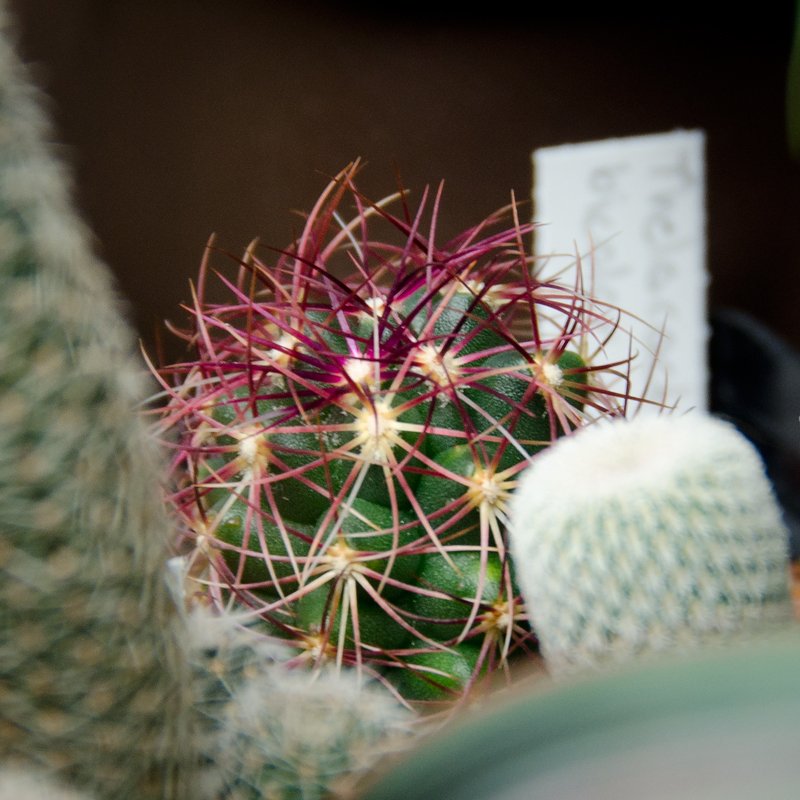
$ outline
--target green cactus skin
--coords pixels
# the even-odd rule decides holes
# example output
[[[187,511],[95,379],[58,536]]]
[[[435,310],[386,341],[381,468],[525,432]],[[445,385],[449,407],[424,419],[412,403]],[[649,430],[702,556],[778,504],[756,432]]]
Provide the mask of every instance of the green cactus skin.
[[[358,165],[350,165],[327,186],[294,245],[266,262],[250,247],[231,281],[218,271],[226,293],[222,302],[209,302],[212,248],[203,263],[185,336],[190,349],[184,362],[160,371],[165,403],[157,431],[177,442],[173,464],[176,488],[171,500],[183,523],[185,548],[193,554],[204,591],[217,607],[244,608],[264,620],[263,632],[293,644],[297,661],[349,665],[398,687],[401,669],[419,673],[419,644],[443,652],[462,642],[478,648],[474,675],[509,670],[510,656],[532,654],[536,648],[512,579],[505,534],[507,504],[522,468],[556,439],[598,417],[620,415],[631,393],[607,388],[620,369],[603,361],[602,342],[616,324],[573,286],[536,278],[521,242],[532,226],[520,225],[514,209],[504,209],[443,245],[435,241],[439,200],[398,217],[364,199],[353,182]],[[452,676],[466,691],[476,682]],[[343,217],[351,200],[356,210],[351,220]],[[457,697],[450,684],[442,699]]]
[[[718,641],[787,622],[793,616],[788,587],[788,534],[757,451],[732,425],[702,414],[601,423],[555,445],[524,472],[511,506],[511,549],[530,618],[551,673],[556,675],[605,666],[665,650]]]
[[[137,405],[148,392],[106,270],[92,254],[88,237],[71,206],[66,177],[44,141],[48,131],[35,94],[10,45],[9,20],[0,8],[0,685],[0,761],[18,763],[102,800],[163,800],[195,797],[188,672],[172,602],[162,576],[170,525],[160,499],[161,467]]]

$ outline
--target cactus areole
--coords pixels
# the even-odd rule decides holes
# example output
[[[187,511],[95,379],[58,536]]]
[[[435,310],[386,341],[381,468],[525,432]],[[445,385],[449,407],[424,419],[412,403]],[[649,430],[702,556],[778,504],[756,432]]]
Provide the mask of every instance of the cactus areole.
[[[266,635],[286,641],[297,662],[350,664],[378,677],[406,700],[440,702],[464,696],[479,678],[537,650],[517,589],[506,543],[506,510],[521,470],[547,444],[598,416],[622,414],[626,391],[611,391],[602,375],[621,368],[602,362],[602,345],[613,323],[579,286],[541,280],[523,245],[533,226],[520,223],[513,204],[441,246],[435,238],[440,196],[425,193],[412,211],[403,192],[377,204],[367,201],[355,188],[351,166],[329,183],[293,246],[265,262],[251,246],[231,277],[214,272],[228,298],[224,304],[206,300],[210,267],[205,259],[191,309],[190,360],[159,371],[168,401],[159,414],[162,433],[178,433],[173,467],[179,485],[170,500],[183,521],[197,582],[193,591],[218,604],[247,610]],[[390,199],[402,208],[397,215],[386,210]]]

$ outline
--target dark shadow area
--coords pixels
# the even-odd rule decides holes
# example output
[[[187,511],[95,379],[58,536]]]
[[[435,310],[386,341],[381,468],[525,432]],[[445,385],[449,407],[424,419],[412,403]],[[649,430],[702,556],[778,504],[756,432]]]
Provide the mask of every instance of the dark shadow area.
[[[112,0],[15,0],[23,52],[52,101],[59,141],[76,174],[79,204],[97,235],[99,250],[115,271],[134,320],[150,349],[163,318],[179,318],[208,235],[217,231],[221,247],[239,255],[254,236],[275,247],[286,246],[298,226],[293,210],[308,210],[328,177],[358,155],[365,160],[361,188],[377,199],[395,190],[395,169],[417,197],[427,183],[446,182],[441,218],[442,236],[466,228],[508,201],[511,191],[524,200],[530,196],[532,149],[548,145],[684,128],[705,128],[708,139],[710,305],[745,310],[800,347],[798,256],[800,248],[800,170],[789,158],[785,143],[784,95],[792,19],[792,2],[769,3],[750,14],[728,12],[700,20],[695,6],[682,2],[656,14],[629,3],[592,11],[548,9],[517,17],[504,7],[470,12],[443,4],[411,3],[376,11],[356,3],[177,0],[137,4]],[[181,348],[168,338],[167,357],[178,358]]]

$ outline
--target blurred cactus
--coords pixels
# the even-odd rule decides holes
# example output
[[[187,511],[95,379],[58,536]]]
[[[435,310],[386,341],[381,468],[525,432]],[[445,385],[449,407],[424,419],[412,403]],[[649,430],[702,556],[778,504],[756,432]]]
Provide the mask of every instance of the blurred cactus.
[[[630,664],[615,671],[542,689],[541,682],[524,683],[463,719],[446,735],[422,743],[358,795],[359,800],[428,800],[442,796],[450,800],[504,800],[530,798],[537,800],[749,800],[795,800],[800,784],[797,726],[800,710],[797,667],[800,662],[800,627],[794,627],[759,639],[757,649],[748,641]]]
[[[92,796],[61,785],[48,778],[27,769],[0,767],[0,800],[93,800]]]
[[[0,8],[0,683],[0,760],[29,765],[33,771],[86,790],[103,800],[191,798],[192,737],[189,730],[189,686],[172,604],[162,576],[170,525],[160,500],[160,469],[137,407],[147,390],[105,268],[93,257],[87,235],[71,207],[67,179],[45,143],[47,131],[36,97],[12,49],[6,15]]]
[[[530,618],[550,670],[555,674],[627,660],[640,654],[720,639],[791,620],[792,610],[788,589],[788,535],[759,456],[751,444],[729,424],[706,416],[690,415],[599,424],[559,443],[534,461],[522,477],[511,507],[511,549]]]
[[[202,608],[194,609],[190,622],[193,630],[195,683],[199,696],[198,708],[205,734],[200,746],[207,765],[201,776],[202,797],[232,800],[320,800],[348,790],[382,759],[408,746],[412,741],[414,717],[382,686],[363,683],[354,671],[330,668],[314,674],[305,668],[287,669],[286,652],[245,628],[229,615],[215,615]]]

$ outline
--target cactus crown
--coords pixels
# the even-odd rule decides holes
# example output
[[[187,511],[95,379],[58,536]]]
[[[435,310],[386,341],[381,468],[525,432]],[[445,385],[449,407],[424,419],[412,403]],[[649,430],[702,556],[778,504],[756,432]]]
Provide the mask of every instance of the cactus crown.
[[[389,214],[386,201],[371,204],[356,189],[352,165],[327,186],[294,245],[268,264],[249,247],[234,279],[217,274],[229,300],[220,304],[207,299],[210,262],[205,259],[191,308],[192,328],[181,333],[192,349],[191,359],[160,371],[167,400],[160,417],[161,433],[178,430],[173,465],[180,484],[171,499],[180,514],[204,593],[220,605],[244,606],[262,621],[265,634],[290,641],[300,662],[352,664],[370,671],[412,699],[435,699],[462,692],[480,673],[507,663],[511,653],[535,650],[515,584],[505,540],[507,505],[520,471],[544,446],[595,417],[623,414],[628,392],[611,390],[608,379],[624,375],[624,365],[602,363],[602,344],[614,326],[607,309],[587,298],[579,281],[573,287],[536,277],[522,241],[533,227],[519,222],[514,204],[441,246],[435,237],[442,189],[432,197],[427,191],[413,213],[401,192],[402,214]],[[356,206],[352,220],[342,217],[347,198]]]

